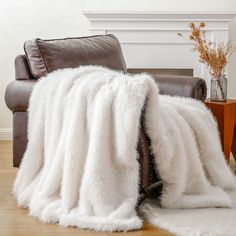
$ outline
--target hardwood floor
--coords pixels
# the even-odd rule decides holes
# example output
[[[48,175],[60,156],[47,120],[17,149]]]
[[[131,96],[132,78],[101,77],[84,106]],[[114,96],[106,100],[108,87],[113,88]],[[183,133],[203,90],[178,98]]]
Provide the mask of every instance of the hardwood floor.
[[[141,236],[150,235],[167,236],[171,234],[163,230],[157,228],[149,224],[145,223],[143,230],[139,231],[135,231],[126,233],[117,233],[113,234],[107,233],[98,233],[90,231],[80,230],[77,228],[64,228],[58,225],[44,224],[40,222],[36,219],[28,215],[28,209],[22,209],[17,206],[16,202],[11,193],[12,189],[13,182],[17,171],[17,169],[12,167],[12,143],[7,141],[1,141],[0,144],[0,236],[52,236],[56,235],[58,236],[75,235],[79,236],[86,235],[94,235],[99,236],[104,235],[118,235]]]

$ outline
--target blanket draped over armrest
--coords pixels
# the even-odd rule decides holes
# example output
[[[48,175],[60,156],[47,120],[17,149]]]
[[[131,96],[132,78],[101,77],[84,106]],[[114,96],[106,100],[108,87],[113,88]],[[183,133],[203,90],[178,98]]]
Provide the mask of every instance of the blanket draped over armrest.
[[[235,180],[224,159],[221,147],[216,123],[211,114],[202,103],[189,98],[172,97],[159,95],[157,86],[151,77],[147,74],[133,75],[124,74],[97,66],[86,66],[73,69],[66,69],[54,72],[43,78],[36,84],[31,97],[29,106],[28,129],[28,145],[14,185],[14,193],[20,206],[29,208],[30,214],[37,217],[44,222],[57,223],[66,226],[75,226],[85,229],[94,229],[98,231],[124,231],[142,228],[142,220],[137,214],[135,209],[138,197],[139,175],[139,169],[137,147],[141,112],[145,103],[145,123],[146,131],[151,140],[156,167],[164,183],[161,198],[162,207],[171,208],[230,207],[232,203],[227,191],[234,188]]]

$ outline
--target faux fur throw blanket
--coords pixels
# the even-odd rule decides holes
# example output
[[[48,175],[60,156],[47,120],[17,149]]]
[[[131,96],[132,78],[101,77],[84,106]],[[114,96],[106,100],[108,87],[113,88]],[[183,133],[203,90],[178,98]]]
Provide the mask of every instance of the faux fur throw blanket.
[[[220,144],[216,123],[210,113],[201,102],[190,99],[159,95],[157,86],[151,77],[145,74],[131,76],[96,66],[87,66],[74,69],[66,69],[54,72],[39,81],[33,91],[29,106],[28,133],[28,145],[14,185],[14,193],[20,206],[29,208],[30,214],[37,217],[44,222],[57,223],[66,226],[75,226],[85,229],[94,229],[100,231],[124,231],[142,228],[142,220],[135,211],[138,196],[139,174],[138,154],[136,149],[139,135],[140,117],[143,107],[146,102],[145,123],[147,133],[151,139],[157,169],[164,182],[163,192],[161,198],[162,208],[230,207],[232,203],[227,191],[234,188],[235,180],[224,159]]]

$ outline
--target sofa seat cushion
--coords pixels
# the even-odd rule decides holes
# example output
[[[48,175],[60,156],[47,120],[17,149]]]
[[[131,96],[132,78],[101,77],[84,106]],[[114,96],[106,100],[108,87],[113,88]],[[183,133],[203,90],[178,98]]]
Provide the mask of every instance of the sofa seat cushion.
[[[126,72],[126,66],[119,41],[114,35],[101,35],[99,36],[81,37],[73,38],[57,39],[49,40],[35,39],[26,41],[24,45],[24,49],[26,54],[29,66],[32,74],[35,78],[39,78],[48,74],[48,73],[58,69],[67,68],[73,68],[77,67],[81,65],[99,65],[108,67],[112,69],[119,70]]]

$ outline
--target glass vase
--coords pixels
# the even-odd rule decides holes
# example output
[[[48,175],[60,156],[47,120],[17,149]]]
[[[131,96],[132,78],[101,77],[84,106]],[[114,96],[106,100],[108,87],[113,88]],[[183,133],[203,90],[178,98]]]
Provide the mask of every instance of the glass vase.
[[[223,76],[219,78],[211,78],[211,84],[210,93],[210,97],[211,101],[225,102],[227,99],[227,78],[224,76]]]

